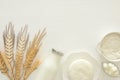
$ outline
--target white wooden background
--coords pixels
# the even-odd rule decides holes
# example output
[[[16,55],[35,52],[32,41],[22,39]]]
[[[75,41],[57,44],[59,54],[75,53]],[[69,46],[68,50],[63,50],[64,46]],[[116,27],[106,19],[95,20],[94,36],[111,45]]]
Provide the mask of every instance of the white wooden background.
[[[20,29],[20,27],[22,27],[26,24],[28,24],[29,28],[30,40],[39,29],[43,29],[45,26],[47,29],[47,34],[43,42],[44,43],[40,56],[40,60],[44,60],[47,55],[51,53],[51,48],[55,48],[56,49],[65,52],[63,53],[67,53],[71,51],[75,51],[86,50],[90,52],[93,56],[97,57],[96,46],[100,40],[101,40],[104,35],[110,32],[120,31],[120,0],[0,0],[0,50],[3,50],[3,44],[2,33],[5,28],[5,25],[9,23],[11,20],[15,26],[15,30],[17,34]],[[30,76],[29,80],[34,80],[34,77],[38,75],[39,75],[36,70],[31,77]],[[101,80],[107,80],[106,78],[102,78]],[[110,80],[118,80],[116,79],[107,79]],[[2,78],[2,76],[0,76],[0,78]],[[5,80],[4,79],[0,79],[3,80]]]

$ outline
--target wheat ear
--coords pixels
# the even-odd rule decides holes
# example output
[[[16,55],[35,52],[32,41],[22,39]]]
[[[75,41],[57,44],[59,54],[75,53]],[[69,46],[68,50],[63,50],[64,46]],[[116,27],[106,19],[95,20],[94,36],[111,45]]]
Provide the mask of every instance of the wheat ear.
[[[39,31],[38,33],[34,38],[32,42],[33,43],[29,45],[29,48],[28,48],[26,57],[24,65],[25,70],[26,70],[31,67],[31,65],[38,51],[41,46],[42,43],[41,42],[42,39],[45,35],[46,34],[45,29],[40,33]]]
[[[11,80],[11,78],[9,74],[8,69],[5,63],[2,55],[1,56],[1,51],[0,54],[0,69],[1,73],[5,74],[10,80]]]
[[[6,25],[6,29],[3,34],[4,43],[5,51],[7,58],[10,64],[13,60],[14,61],[13,49],[14,47],[14,40],[15,36],[12,23],[9,23],[8,28]]]
[[[38,51],[42,44],[41,41],[45,35],[46,33],[45,28],[40,34],[40,30],[37,35],[36,34],[32,42],[32,43],[29,44],[29,47],[26,54],[26,58],[24,64],[24,80],[27,80],[25,79],[25,75],[26,75],[28,70],[30,69],[34,59],[36,56],[38,52]]]
[[[40,62],[41,61],[37,60],[32,64],[31,68],[29,68],[25,75],[25,80],[27,80],[27,79],[33,71],[37,69],[40,64]]]
[[[27,29],[26,25],[24,29],[21,29],[21,30],[18,35],[17,42],[17,48],[16,55],[15,68],[15,80],[20,80],[22,73],[23,62],[23,58],[24,54],[23,54],[26,48],[26,47],[28,40]]]
[[[7,26],[6,25],[6,29],[3,33],[4,45],[4,46],[6,57],[8,61],[8,63],[11,67],[14,66],[14,55],[13,51],[14,45],[14,40],[15,36],[13,28],[14,26],[13,27],[12,23],[8,23],[10,24]],[[11,77],[12,75],[14,80],[14,70],[12,67],[12,72]]]

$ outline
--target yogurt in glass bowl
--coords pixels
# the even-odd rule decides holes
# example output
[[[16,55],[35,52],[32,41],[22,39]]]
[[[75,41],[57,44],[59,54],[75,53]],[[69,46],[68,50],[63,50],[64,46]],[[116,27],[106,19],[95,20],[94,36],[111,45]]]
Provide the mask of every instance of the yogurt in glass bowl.
[[[97,80],[97,78],[99,70],[98,64],[96,60],[86,52],[72,52],[74,53],[70,53],[69,56],[68,54],[63,63],[62,70],[62,74],[63,80]]]
[[[109,33],[103,37],[103,38],[97,46],[97,51],[100,55],[101,59],[101,67],[103,68],[101,68],[103,72],[104,73],[100,73],[105,75],[103,75],[102,74],[102,78],[104,76],[105,79],[110,80],[114,80],[112,79],[119,80],[120,76],[120,61],[119,63],[120,59],[120,33],[118,32],[113,32]],[[104,74],[108,74],[106,75]]]
[[[115,62],[120,61],[120,33],[116,32],[112,32],[112,33],[107,34],[101,41],[98,45],[97,47],[97,51],[106,59],[109,61],[111,61]]]

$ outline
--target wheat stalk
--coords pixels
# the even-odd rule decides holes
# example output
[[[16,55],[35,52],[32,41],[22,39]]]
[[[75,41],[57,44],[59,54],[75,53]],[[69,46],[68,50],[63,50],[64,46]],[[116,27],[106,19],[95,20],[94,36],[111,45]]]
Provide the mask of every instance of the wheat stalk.
[[[17,42],[17,49],[16,54],[17,52],[16,56],[15,67],[15,78],[16,80],[20,80],[22,73],[23,59],[24,54],[22,53],[24,53],[28,40],[27,29],[26,26],[23,30],[22,28],[18,35]]]
[[[45,35],[46,34],[45,29],[40,33],[39,31],[38,33],[34,38],[32,42],[32,44],[30,44],[28,49],[27,52],[26,59],[24,65],[25,70],[26,69],[30,68],[33,61],[38,51],[42,44],[41,41],[42,39]]]
[[[37,35],[36,34],[33,40],[31,44],[30,42],[29,48],[28,48],[25,61],[24,66],[24,80],[26,80],[26,76],[25,75],[27,75],[28,70],[33,66],[31,66],[33,62],[33,61],[36,56],[38,52],[40,47],[41,47],[42,43],[41,42],[42,38],[45,36],[46,32],[44,31],[47,29],[44,29],[40,34],[40,30]]]
[[[10,24],[8,25],[3,33],[4,47],[5,51],[4,52],[0,52],[0,71],[7,76],[11,80],[27,80],[27,79],[34,70],[37,69],[40,63],[39,59],[38,61],[37,59],[34,63],[34,60],[38,52],[40,47],[42,46],[42,42],[41,41],[46,34],[45,28],[42,32],[39,31],[37,35],[36,34],[32,41],[29,45],[27,51],[27,52],[25,51],[27,46],[28,41],[28,37],[26,25],[24,29],[21,29],[21,30],[18,35],[17,40],[16,50],[16,54],[14,57],[14,50],[15,36],[12,23],[8,23]],[[26,56],[24,53],[26,52]],[[25,61],[24,59],[25,57]]]
[[[23,79],[27,80],[27,79],[33,71],[37,69],[40,64],[40,62],[41,61],[37,60],[32,64],[31,68],[29,68],[25,75],[25,78]]]
[[[1,56],[2,53],[0,51],[0,71],[4,74],[11,80],[10,76],[8,72],[8,69],[5,63],[2,55]]]
[[[7,73],[8,70],[3,59],[1,55],[1,52],[0,54],[0,71],[6,75],[8,75],[8,71]]]
[[[6,27],[6,29],[3,34],[4,42],[5,52],[9,62],[11,63],[13,61],[14,57],[13,52],[14,44],[14,40],[15,36],[12,23],[9,23],[8,27]]]
[[[13,53],[14,45],[14,40],[15,36],[12,23],[8,23],[10,24],[7,26],[6,25],[6,29],[3,33],[4,44],[5,54],[7,55],[5,55],[7,59],[8,62],[6,63],[10,65],[10,67],[14,66],[14,51]],[[12,75],[14,80],[14,72],[13,74],[14,70],[12,67],[11,70],[12,68],[11,73],[12,71],[11,77]]]
[[[12,66],[10,65],[5,53],[1,52],[1,56],[4,61],[4,62],[6,65],[9,71],[12,71]]]
[[[11,74],[9,75],[10,79],[14,80],[12,79],[14,79],[13,70],[13,69],[7,58],[5,53],[3,52],[1,52],[1,55],[2,59],[4,62],[8,71],[8,74]]]

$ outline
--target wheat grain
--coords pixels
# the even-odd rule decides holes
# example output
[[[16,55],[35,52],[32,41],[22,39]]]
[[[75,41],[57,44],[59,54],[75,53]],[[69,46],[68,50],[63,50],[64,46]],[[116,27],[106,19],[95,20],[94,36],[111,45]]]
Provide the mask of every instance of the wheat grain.
[[[9,79],[11,79],[9,75],[8,68],[7,67],[1,54],[1,51],[0,54],[0,71],[7,76],[8,76]]]
[[[45,29],[40,33],[39,31],[37,35],[36,34],[33,40],[31,45],[30,43],[28,50],[27,51],[26,59],[24,65],[25,70],[26,69],[30,68],[33,61],[38,51],[41,46],[42,43],[41,42],[42,38],[44,37],[46,33],[45,34]]]
[[[0,71],[5,74],[9,74],[7,72],[8,70],[3,59],[2,60],[1,52],[0,55]]]
[[[14,40],[15,36],[12,23],[9,23],[8,27],[7,25],[5,31],[3,33],[4,44],[5,54],[7,54],[2,56],[5,56],[5,59],[9,68],[10,69],[12,70],[10,70],[12,74],[11,74],[13,77],[14,79],[14,72],[13,74],[14,70],[13,72],[14,69],[11,67],[14,66],[14,51],[13,53],[14,45]],[[7,59],[8,60],[6,60],[6,59]]]
[[[25,80],[29,77],[32,72],[37,69],[40,64],[40,61],[38,60],[36,60],[32,65],[30,69],[29,68],[25,75]]]
[[[7,58],[5,53],[3,52],[1,52],[1,56],[4,61],[4,62],[6,65],[9,71],[12,72],[12,67],[9,62]]]
[[[27,29],[26,26],[23,30],[22,28],[18,35],[17,42],[17,49],[16,54],[17,52],[16,56],[15,67],[15,78],[16,80],[20,80],[22,73],[23,59],[23,54],[24,56],[23,52],[24,53],[28,40]]]
[[[9,23],[8,28],[6,25],[6,29],[3,34],[4,43],[5,51],[7,58],[10,63],[13,61],[15,60],[13,60],[14,58],[13,52],[14,44],[14,39],[15,37],[12,23]]]
[[[26,25],[24,29],[20,29],[22,30],[18,33],[17,40],[16,50],[15,61],[14,58],[14,50],[15,36],[12,23],[9,23],[8,27],[7,25],[5,31],[3,32],[4,46],[5,52],[0,52],[0,71],[7,76],[11,80],[27,80],[27,79],[34,70],[37,69],[40,63],[39,59],[38,61],[37,59],[34,63],[34,60],[39,50],[42,45],[42,42],[41,41],[46,34],[46,29],[45,29],[41,32],[39,31],[37,35],[36,34],[32,41],[29,45],[27,50],[26,55],[24,54],[27,46],[28,41],[28,37],[29,37],[27,33],[27,30]],[[24,57],[25,55],[25,59],[24,61]]]
[[[1,56],[9,72],[7,73],[11,74],[7,76],[12,76],[9,78],[13,80],[14,79],[13,70],[13,69],[7,58],[5,53],[3,52],[1,52]]]

